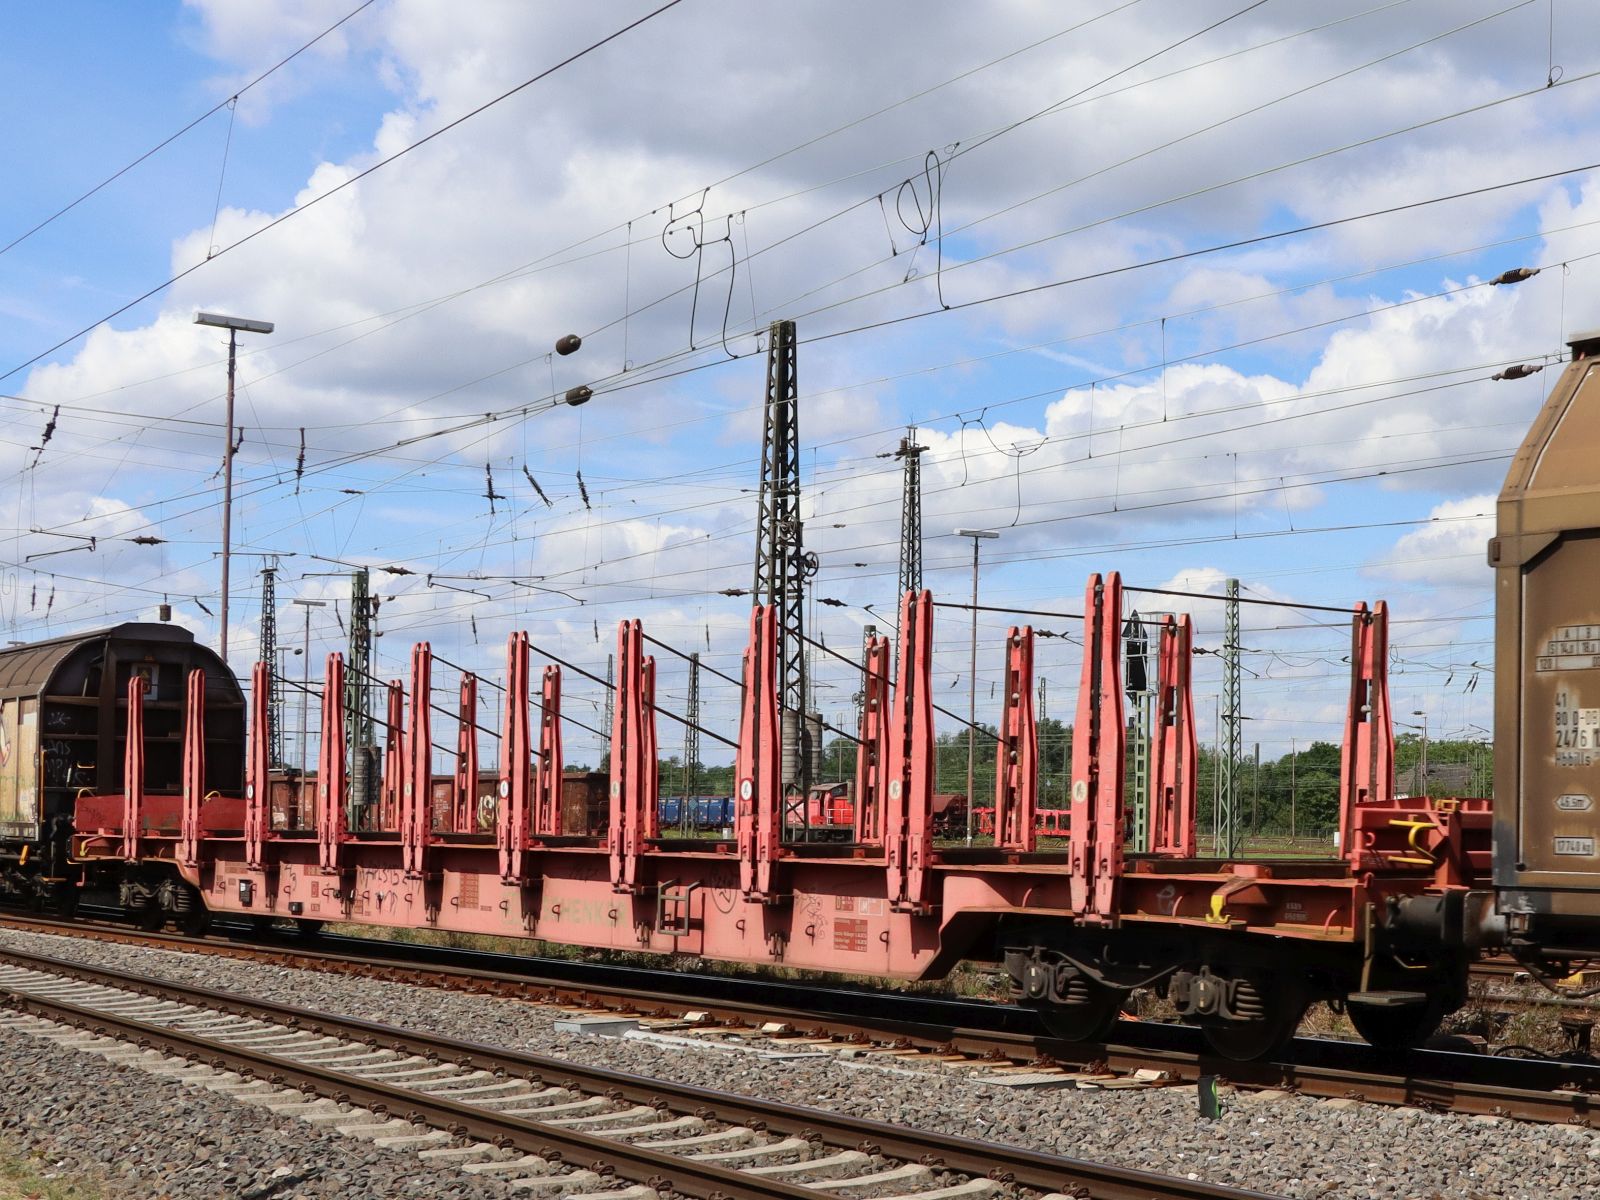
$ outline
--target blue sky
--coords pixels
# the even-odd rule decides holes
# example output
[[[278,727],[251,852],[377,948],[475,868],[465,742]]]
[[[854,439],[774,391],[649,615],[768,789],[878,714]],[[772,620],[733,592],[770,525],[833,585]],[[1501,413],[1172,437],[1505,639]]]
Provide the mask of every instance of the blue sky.
[[[397,672],[412,638],[492,673],[509,629],[601,668],[622,615],[731,669],[748,602],[717,593],[748,583],[762,369],[756,334],[779,315],[799,322],[808,543],[820,553],[818,626],[833,645],[854,646],[864,623],[892,610],[900,480],[890,452],[913,421],[924,444],[927,584],[954,599],[969,586],[956,524],[996,527],[982,589],[997,604],[1075,612],[1088,570],[1215,594],[1232,574],[1254,595],[1341,604],[1386,597],[1394,607],[1396,710],[1427,709],[1437,732],[1488,724],[1489,501],[1554,372],[1507,384],[1486,377],[1508,361],[1554,361],[1565,333],[1599,323],[1595,180],[1582,173],[1157,266],[1146,261],[1592,162],[1594,22],[1584,5],[1399,0],[1341,7],[1277,0],[1239,17],[1219,2],[989,3],[931,17],[917,5],[824,5],[788,14],[781,30],[738,6],[691,0],[237,249],[205,258],[649,9],[374,2],[238,103],[220,112],[0,259],[0,371],[17,366],[197,262],[180,283],[3,380],[0,620],[17,640],[151,614],[165,594],[197,636],[214,637],[222,350],[191,316],[212,307],[279,323],[240,358],[237,549],[235,659],[254,653],[260,555],[280,555],[283,640],[301,641],[293,598],[341,598],[345,563],[404,566],[412,575],[382,575],[385,669]],[[0,194],[3,245],[353,11],[355,0],[256,7],[198,0],[186,5],[56,4],[9,13],[0,49],[7,158],[23,166]],[[1246,609],[1247,703],[1265,754],[1338,732],[1345,633]],[[965,625],[950,614],[937,633],[939,687],[965,697]],[[1057,714],[1076,679],[1075,646],[1060,638],[1040,644]],[[818,665],[818,705],[833,719],[850,710],[847,673]],[[998,679],[1004,616],[987,614],[979,696]],[[708,720],[731,731],[734,702],[726,687],[708,698]],[[1515,289],[1480,284],[1518,264],[1547,268]],[[313,655],[339,644],[331,609],[317,611]],[[1218,642],[1220,608],[1198,601],[1199,644]],[[578,382],[597,392],[581,411],[550,403]],[[1562,82],[1546,89],[1551,11]],[[59,402],[58,432],[34,465],[40,431]],[[577,356],[549,356],[565,332],[585,335]],[[682,671],[663,661],[663,695],[682,695]],[[1212,660],[1201,659],[1197,691],[1217,688]],[[98,547],[30,559],[94,535]],[[294,486],[302,427],[308,471]]]
[[[240,200],[271,210],[289,205],[307,172],[324,157],[345,157],[370,144],[371,129],[394,94],[366,72],[340,65],[304,70],[302,83],[263,119],[246,106],[235,114],[230,139],[228,111],[221,112],[6,256],[7,295],[28,297],[0,333],[9,363],[38,352],[41,336],[66,336],[147,287],[171,266],[171,240],[176,234],[211,224],[221,177],[224,204]],[[3,135],[6,155],[28,168],[13,173],[0,203],[8,242],[215,106],[244,76],[206,53],[202,18],[181,5],[82,4],[21,6],[7,14],[1,53],[0,101],[16,116]],[[117,321],[131,328],[159,309],[155,302]]]

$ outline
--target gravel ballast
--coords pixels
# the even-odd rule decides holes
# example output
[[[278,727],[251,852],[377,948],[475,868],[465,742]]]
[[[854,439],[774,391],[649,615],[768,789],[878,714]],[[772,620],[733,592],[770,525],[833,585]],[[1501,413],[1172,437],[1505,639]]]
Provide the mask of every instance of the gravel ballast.
[[[1219,1121],[1200,1121],[1192,1086],[1132,1090],[1020,1089],[975,1083],[967,1071],[873,1056],[845,1059],[833,1054],[788,1058],[556,1032],[554,1022],[571,1014],[524,1003],[213,957],[0,929],[0,945],[454,1037],[938,1131],[1022,1145],[1065,1155],[1248,1187],[1283,1196],[1439,1200],[1586,1200],[1600,1194],[1600,1137],[1588,1130],[1304,1099],[1232,1097]],[[310,1163],[338,1173],[324,1154],[350,1146],[312,1147],[319,1136],[298,1124],[270,1137],[278,1125],[251,1108],[142,1077],[137,1088],[105,1089],[107,1069],[75,1076],[55,1061],[42,1077],[32,1072],[0,1095],[0,1125],[42,1138],[70,1104],[71,1121],[93,1147],[136,1146],[148,1171],[167,1154],[180,1178],[196,1174],[179,1139],[157,1132],[190,1111],[178,1127],[224,1140],[210,1150],[253,1174]],[[478,1182],[432,1172],[440,1190],[416,1189],[416,1159],[410,1168],[380,1164],[404,1190],[352,1190],[348,1168],[344,1184],[320,1192],[322,1174],[284,1195],[488,1195]],[[35,1043],[23,1052],[26,1062],[70,1053]],[[254,1149],[226,1131],[261,1130]],[[170,1190],[174,1198],[241,1193]],[[406,1163],[400,1155],[363,1147],[361,1153]],[[9,1033],[0,1042],[0,1053],[17,1050]]]
[[[429,1166],[412,1154],[386,1150],[190,1086],[156,1076],[135,1066],[116,1066],[99,1057],[0,1026],[0,1058],[5,1064],[5,1086],[0,1089],[0,1130],[7,1142],[49,1160],[57,1171],[102,1181],[109,1196],[180,1200],[288,1200],[292,1197],[365,1199],[449,1197],[455,1200],[499,1200],[509,1194],[499,1183]]]

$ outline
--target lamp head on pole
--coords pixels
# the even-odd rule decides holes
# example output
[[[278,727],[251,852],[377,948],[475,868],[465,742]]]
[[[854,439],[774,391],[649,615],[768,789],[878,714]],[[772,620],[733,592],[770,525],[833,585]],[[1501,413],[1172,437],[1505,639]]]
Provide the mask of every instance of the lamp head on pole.
[[[977,539],[997,539],[1000,535],[997,531],[980,529],[957,528],[953,532],[955,536],[966,537]]]
[[[220,314],[204,312],[197,312],[193,323],[241,332],[268,334],[274,332],[275,326],[273,322],[227,316]]]

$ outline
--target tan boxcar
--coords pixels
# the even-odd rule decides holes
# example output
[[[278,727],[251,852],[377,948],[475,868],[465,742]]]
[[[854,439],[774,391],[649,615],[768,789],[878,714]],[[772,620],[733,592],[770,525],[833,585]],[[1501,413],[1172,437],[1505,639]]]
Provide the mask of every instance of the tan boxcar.
[[[185,677],[192,668],[203,668],[207,678],[207,788],[237,793],[243,776],[244,697],[232,672],[211,649],[196,643],[189,630],[166,623],[128,623],[0,651],[0,847],[16,855],[22,844],[49,841],[54,826],[70,821],[74,801],[80,793],[115,794],[121,792],[128,681],[134,673],[146,678],[146,789],[151,795],[180,793]]]
[[[1600,915],[1600,468],[1600,332],[1571,341],[1572,357],[1516,456],[1498,501],[1497,534],[1490,545],[1489,562],[1496,570],[1496,705],[1495,876],[1502,913],[1559,918]]]

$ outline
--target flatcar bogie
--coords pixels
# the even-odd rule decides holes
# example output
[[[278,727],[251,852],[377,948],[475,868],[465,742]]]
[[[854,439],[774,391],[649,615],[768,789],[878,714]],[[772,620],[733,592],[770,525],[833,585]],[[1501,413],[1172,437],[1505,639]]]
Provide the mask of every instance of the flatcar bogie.
[[[1208,1045],[1220,1057],[1242,1061],[1273,1057],[1283,1051],[1295,1034],[1308,1004],[1308,995],[1303,980],[1292,971],[1283,973],[1256,970],[1243,973],[1228,981],[1230,994],[1228,1010],[1195,1019]]]

